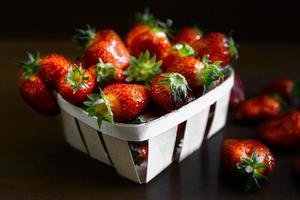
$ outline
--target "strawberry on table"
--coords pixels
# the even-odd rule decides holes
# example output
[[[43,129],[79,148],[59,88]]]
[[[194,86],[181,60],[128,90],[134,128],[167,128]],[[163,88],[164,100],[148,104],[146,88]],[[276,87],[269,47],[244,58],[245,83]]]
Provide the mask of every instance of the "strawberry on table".
[[[219,61],[209,64],[209,57],[206,55],[204,55],[202,61],[190,56],[180,57],[176,58],[172,63],[167,69],[166,72],[176,72],[182,74],[186,79],[190,87],[198,94],[202,92],[206,92],[220,83],[224,79],[226,74],[231,71],[227,68],[221,69],[219,66],[220,62]]]
[[[151,95],[152,99],[157,106],[164,111],[169,112],[173,110],[177,109],[181,107],[188,102],[190,98],[191,100],[191,96],[188,92],[188,84],[185,78],[181,74],[177,73],[162,73],[164,74],[157,75],[154,79],[151,85]]]
[[[300,144],[300,111],[296,110],[284,114],[276,118],[270,120],[263,123],[259,129],[259,134],[262,139],[268,143],[273,145],[282,146],[294,146],[292,145]]]
[[[243,83],[241,79],[238,75],[235,75],[234,80],[234,85],[231,91],[230,102],[230,108],[234,108],[241,104],[245,99],[245,95]]]
[[[275,80],[270,83],[264,87],[263,88],[261,93],[263,94],[267,94],[272,95],[277,94],[284,98],[285,101],[290,102],[291,102],[300,96],[300,90],[299,85],[294,82],[293,80],[287,79],[278,79],[280,80]]]
[[[19,79],[19,90],[21,95],[27,104],[33,108],[36,111],[42,114],[50,115],[54,115],[59,113],[59,108],[53,93],[46,85],[46,84],[40,76],[39,74],[40,66],[36,58],[35,58],[30,54],[28,54],[29,58],[27,61],[20,63],[23,68],[20,74]]]
[[[156,56],[150,57],[150,55],[149,51],[147,51],[139,54],[138,58],[137,58],[133,56],[130,57],[130,61],[131,65],[125,70],[125,74],[127,75],[126,81],[129,82],[141,83],[149,86],[152,80],[157,74],[161,73],[161,71],[160,67],[162,62],[160,61],[156,61]]]
[[[96,79],[94,74],[91,71],[84,69],[80,66],[78,66],[74,64],[69,67],[68,73],[61,77],[58,83],[58,90],[60,94],[63,98],[71,103],[75,104],[80,103],[87,99],[87,96],[92,93],[95,86]]]
[[[87,106],[86,110],[90,116],[96,116],[98,120],[99,128],[103,120],[111,122],[128,122],[136,118],[145,109],[148,104],[150,96],[149,91],[145,86],[137,84],[116,83],[106,86],[103,90],[100,90],[100,93],[94,93],[88,96],[90,98],[83,103]]]
[[[229,37],[222,33],[214,32],[205,35],[199,40],[195,42],[194,42],[192,46],[197,53],[197,58],[201,59],[205,54],[209,55],[211,62],[220,61],[221,61],[221,66],[224,67],[230,65],[234,60],[238,58],[238,54],[237,47],[232,37]]]
[[[222,156],[222,163],[225,168],[229,171],[235,174],[239,174],[246,178],[246,186],[248,190],[254,185],[260,187],[259,181],[265,180],[267,175],[272,172],[275,166],[275,159],[271,151],[265,145],[258,141],[250,139],[249,140],[226,139],[223,143],[221,154]]]
[[[180,29],[176,35],[175,34],[174,41],[176,43],[187,43],[185,44],[193,45],[193,43],[199,40],[203,36],[203,32],[196,26],[192,27],[187,27]]]
[[[174,45],[170,48],[170,49],[167,55],[163,58],[163,62],[161,67],[164,72],[172,63],[177,57],[182,57],[189,56],[193,57],[195,56],[195,52],[191,46],[187,44],[183,43],[178,43]]]
[[[114,31],[110,30],[105,30],[97,32],[89,27],[86,31],[81,30],[77,30],[77,34],[73,37],[73,41],[77,44],[84,48],[84,54],[82,59],[86,67],[90,67],[98,63],[99,59],[102,59],[104,63],[112,63],[115,67],[119,67],[123,69],[129,66],[129,54],[124,44],[118,35]],[[86,37],[84,36],[86,33]]]
[[[282,105],[280,99],[279,101],[279,97],[275,96],[261,95],[263,96],[259,96],[248,99],[241,103],[238,107],[235,114],[235,118],[240,121],[245,121],[250,120],[248,121],[262,120],[275,117],[280,113],[282,109]]]
[[[126,38],[127,44],[130,54],[137,57],[141,52],[149,51],[152,56],[156,55],[156,57],[160,60],[166,56],[171,45],[166,33],[167,33],[169,24],[168,21],[166,24],[153,19],[152,17],[144,17],[147,19],[146,22],[140,22],[129,31]]]

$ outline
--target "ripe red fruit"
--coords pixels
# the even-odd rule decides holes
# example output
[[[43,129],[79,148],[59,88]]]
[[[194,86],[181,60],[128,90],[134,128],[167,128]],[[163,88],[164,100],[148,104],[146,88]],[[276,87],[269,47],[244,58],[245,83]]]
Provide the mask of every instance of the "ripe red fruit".
[[[147,143],[134,142],[130,142],[130,146],[132,153],[133,158],[136,165],[140,166],[142,163],[148,160],[148,147]]]
[[[217,61],[211,64],[208,64],[209,61],[208,56],[205,55],[202,60],[202,62],[199,60],[190,56],[180,57],[176,58],[172,63],[167,69],[166,72],[176,72],[182,74],[186,79],[189,85],[193,90],[194,92],[199,93],[203,91],[205,92],[219,84],[224,78],[227,72],[227,68],[222,70],[219,66],[220,62]]]
[[[261,120],[271,118],[276,116],[280,113],[281,109],[281,105],[279,100],[274,97],[265,95],[260,96],[254,97],[245,101],[238,107],[236,112],[235,115],[236,119],[242,121],[251,120],[249,121],[256,120]]]
[[[93,73],[99,86],[103,86],[111,83],[120,82],[124,82],[126,78],[126,76],[122,68],[118,68],[114,66],[110,63],[105,63],[100,59],[98,63],[88,69],[92,73]]]
[[[174,40],[175,43],[187,43],[185,44],[193,45],[193,43],[199,40],[203,35],[202,31],[196,26],[194,27],[187,27],[180,29],[178,33],[175,35]]]
[[[276,118],[270,120],[263,123],[259,129],[259,134],[262,139],[268,143],[273,145],[284,146],[288,146],[295,145],[300,143],[300,111],[295,111],[289,112]]]
[[[230,102],[230,108],[234,108],[239,105],[241,105],[239,104],[245,100],[245,96],[244,87],[242,81],[238,75],[235,75],[234,84],[234,85],[231,91]]]
[[[211,62],[220,61],[221,61],[221,66],[224,67],[231,64],[238,56],[237,46],[235,44],[232,38],[231,37],[227,37],[226,35],[222,33],[212,32],[213,33],[209,33],[204,36],[199,40],[195,42],[194,42],[192,46],[197,53],[197,58],[201,59],[205,54],[209,55]]]
[[[265,176],[272,172],[275,166],[275,160],[273,155],[271,151],[265,145],[260,142],[256,140],[244,140],[230,139],[226,139],[223,144],[221,153],[222,157],[222,163],[224,167],[228,170],[233,173],[239,173],[247,179],[247,184],[246,186],[248,190],[253,185],[259,186],[259,181],[265,179]]]
[[[110,30],[105,30],[97,32],[89,27],[88,26],[88,30],[78,30],[76,35],[73,37],[73,41],[84,48],[86,50],[82,59],[85,65],[85,66],[89,67],[94,65],[98,63],[99,59],[102,59],[106,63],[112,63],[115,67],[119,67],[123,69],[129,65],[129,54],[124,44],[119,37],[114,31]]]
[[[69,68],[69,72],[62,77],[61,78],[58,83],[58,90],[60,94],[63,98],[71,103],[75,104],[80,103],[87,99],[87,95],[91,94],[95,86],[95,75],[88,70],[83,69],[81,66],[74,65]]]
[[[127,75],[126,81],[129,82],[141,83],[147,86],[150,85],[150,84],[152,80],[157,74],[161,73],[161,69],[160,68],[162,62],[160,61],[156,61],[156,56],[150,57],[150,55],[149,51],[144,52],[146,53],[141,52],[138,58],[136,58],[132,56],[130,57],[130,61],[131,65],[125,70],[125,74]]]
[[[195,53],[195,52],[191,46],[187,44],[183,43],[180,43],[173,45],[168,52],[167,57],[166,55],[163,59],[163,62],[161,67],[164,72],[168,67],[170,67],[172,63],[176,58],[181,57],[190,56],[194,57]]]
[[[20,74],[19,79],[19,90],[21,95],[27,104],[33,108],[36,111],[42,114],[50,115],[54,115],[59,113],[59,108],[53,93],[46,85],[42,78],[38,74],[40,65],[34,57],[29,53],[29,60],[25,62],[20,63],[23,68]]]
[[[299,97],[300,96],[299,87],[295,82],[289,79],[279,79],[281,80],[277,80],[273,81],[267,85],[263,88],[261,93],[270,95],[277,94],[284,98],[285,101],[290,102],[295,98]]]
[[[141,17],[136,26],[133,27],[128,33],[126,40],[127,46],[130,52],[130,54],[137,57],[141,52],[149,51],[152,56],[156,55],[159,60],[163,59],[166,55],[171,45],[166,34],[169,24],[166,24],[159,22],[152,17],[154,16],[147,14],[140,14]]]
[[[132,120],[138,116],[145,109],[148,104],[150,95],[149,91],[144,85],[135,84],[116,83],[107,86],[99,93],[94,93],[89,96],[89,100],[83,103],[87,106],[86,110],[90,116],[97,116],[99,126],[101,126],[102,121],[106,120],[112,123],[115,121],[118,122],[127,122]]]
[[[181,107],[188,102],[189,95],[188,94],[188,84],[185,78],[181,74],[177,73],[162,73],[164,74],[157,75],[152,82],[151,87],[151,95],[152,99],[157,106],[164,111],[170,112],[171,111],[177,109]]]

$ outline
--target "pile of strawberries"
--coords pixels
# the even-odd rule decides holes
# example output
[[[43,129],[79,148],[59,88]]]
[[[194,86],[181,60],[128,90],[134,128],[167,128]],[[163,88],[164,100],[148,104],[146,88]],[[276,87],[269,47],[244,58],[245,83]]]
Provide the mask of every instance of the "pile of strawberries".
[[[203,35],[197,28],[189,27],[181,29],[173,38],[168,36],[170,22],[164,23],[154,18],[152,14],[147,11],[136,15],[137,23],[130,29],[125,38],[125,44],[115,31],[109,29],[97,31],[88,25],[85,30],[77,30],[72,40],[83,50],[78,60],[72,61],[59,54],[50,54],[42,57],[29,54],[29,59],[21,63],[22,67],[19,84],[21,94],[25,101],[36,111],[43,114],[54,115],[60,111],[53,91],[57,91],[65,100],[81,107],[91,116],[97,116],[99,127],[104,119],[112,123],[116,122],[133,123],[139,120],[145,121],[142,116],[159,116],[179,108],[205,93],[220,84],[230,74],[231,70],[229,66],[237,56],[237,50],[232,39],[221,33],[214,32]]]

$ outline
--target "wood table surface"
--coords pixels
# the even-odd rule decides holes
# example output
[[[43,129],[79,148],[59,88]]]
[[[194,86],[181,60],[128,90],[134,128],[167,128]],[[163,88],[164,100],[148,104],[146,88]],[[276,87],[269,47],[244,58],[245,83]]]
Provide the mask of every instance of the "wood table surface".
[[[300,158],[300,151],[281,151],[273,149],[277,159],[277,163],[274,173],[270,176],[267,184],[259,191],[248,193],[243,192],[220,167],[220,146],[224,138],[255,138],[255,132],[256,126],[246,126],[237,125],[229,118],[227,126],[215,136],[208,141],[196,152],[179,164],[173,164],[149,183],[144,185],[138,185],[118,176],[114,169],[104,164],[93,160],[69,147],[64,141],[60,117],[47,117],[38,115],[24,104],[18,93],[17,82],[19,70],[14,61],[26,58],[25,52],[34,52],[38,49],[41,53],[54,52],[62,53],[69,56],[76,55],[76,50],[69,40],[56,40],[47,39],[43,40],[0,40],[0,110],[0,131],[1,135],[0,144],[0,198],[5,200],[16,199],[20,200],[27,199],[114,199],[145,199],[149,200],[154,199],[245,199],[300,199],[300,181],[291,174],[293,161]],[[236,68],[237,73],[243,78],[248,97],[256,93],[262,85],[273,79],[287,77],[300,81],[300,45],[290,44],[253,44],[245,43],[240,46],[240,60]]]

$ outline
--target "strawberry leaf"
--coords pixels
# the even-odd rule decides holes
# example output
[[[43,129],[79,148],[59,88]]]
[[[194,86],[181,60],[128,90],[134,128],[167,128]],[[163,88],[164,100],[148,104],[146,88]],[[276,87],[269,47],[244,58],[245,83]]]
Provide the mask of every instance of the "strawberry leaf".
[[[30,78],[33,75],[38,73],[40,69],[39,61],[40,59],[40,55],[38,51],[36,54],[36,56],[34,56],[30,53],[27,53],[28,59],[29,60],[18,62],[18,64],[23,68],[24,72],[24,79],[26,80]]]
[[[114,79],[115,75],[115,66],[113,64],[109,63],[104,63],[100,58],[99,61],[96,65],[96,70],[97,82],[101,84],[99,85],[103,85],[109,82]]]
[[[90,25],[86,25],[86,29],[77,29],[76,32],[72,38],[72,41],[77,45],[82,48],[85,48],[90,41],[95,37],[95,33],[96,31],[95,29],[90,27]]]
[[[173,45],[171,49],[174,50],[178,51],[179,55],[183,57],[186,56],[190,56],[194,57],[195,56],[195,52],[193,48],[189,45],[185,43],[179,43],[174,45]]]

